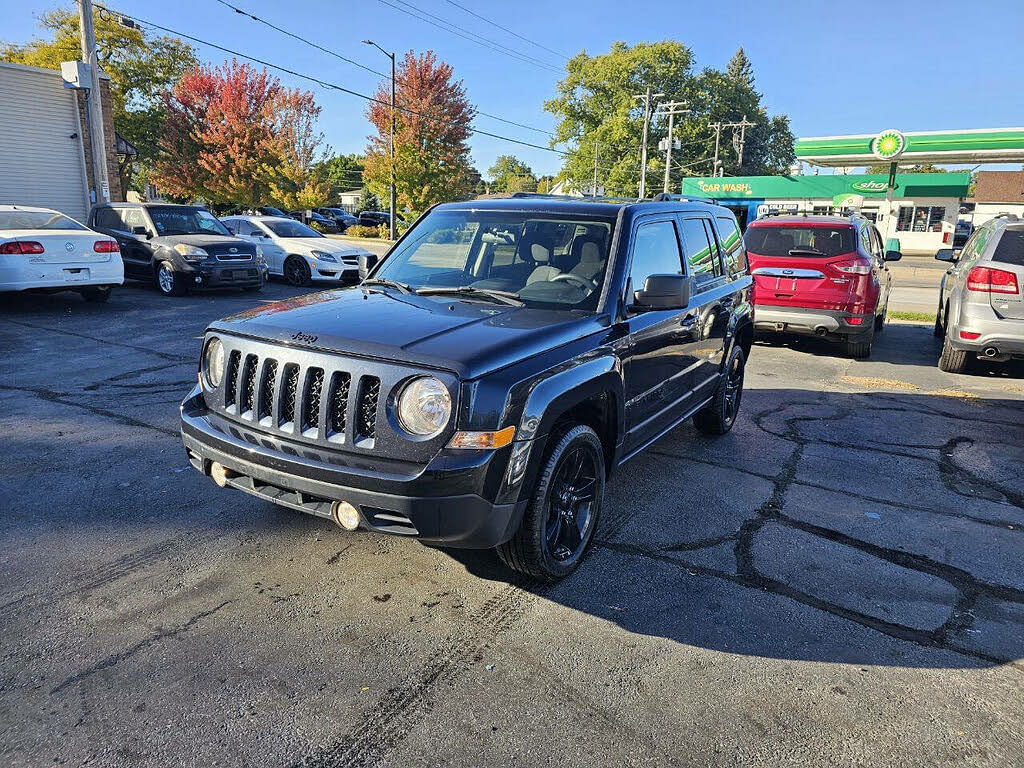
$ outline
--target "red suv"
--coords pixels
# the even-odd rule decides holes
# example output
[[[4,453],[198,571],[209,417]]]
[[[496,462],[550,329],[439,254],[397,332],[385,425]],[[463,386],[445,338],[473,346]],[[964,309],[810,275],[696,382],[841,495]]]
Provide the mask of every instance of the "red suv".
[[[756,220],[749,225],[744,238],[754,282],[755,326],[756,330],[814,335],[843,343],[848,356],[861,359],[869,356],[875,333],[883,329],[892,278],[885,262],[900,260],[900,251],[885,251],[878,231],[870,221],[860,216],[770,215]]]

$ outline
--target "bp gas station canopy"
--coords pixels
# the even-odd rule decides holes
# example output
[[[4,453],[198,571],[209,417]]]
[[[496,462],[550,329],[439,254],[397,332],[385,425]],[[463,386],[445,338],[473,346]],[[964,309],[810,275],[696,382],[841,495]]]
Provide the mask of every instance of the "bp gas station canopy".
[[[814,165],[829,167],[849,167],[871,165],[886,162],[904,164],[932,163],[939,164],[1024,163],[1024,128],[1005,128],[952,131],[902,132],[891,129],[875,134],[804,138],[798,139],[795,145],[795,153],[798,160]]]

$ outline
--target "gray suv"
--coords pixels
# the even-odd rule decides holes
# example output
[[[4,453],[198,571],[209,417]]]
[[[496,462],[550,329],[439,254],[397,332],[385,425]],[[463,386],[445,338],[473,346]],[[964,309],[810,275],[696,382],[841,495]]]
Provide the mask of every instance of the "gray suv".
[[[976,228],[962,249],[941,249],[936,254],[936,259],[953,264],[943,277],[935,326],[935,335],[944,339],[938,366],[943,371],[958,373],[965,371],[973,356],[999,362],[1024,357],[1024,296],[1021,289],[1024,284],[1024,221],[1013,214],[1002,214]]]

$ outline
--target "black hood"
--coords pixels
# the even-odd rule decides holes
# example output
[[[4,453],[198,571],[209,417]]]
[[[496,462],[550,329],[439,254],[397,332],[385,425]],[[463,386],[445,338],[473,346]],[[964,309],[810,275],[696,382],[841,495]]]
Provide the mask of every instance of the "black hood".
[[[406,295],[391,289],[365,289],[354,287],[311,294],[260,307],[214,322],[210,329],[297,346],[412,363],[450,370],[467,380],[606,328],[600,317],[575,312],[505,306],[450,297]]]
[[[212,254],[229,252],[229,248],[237,248],[237,253],[255,254],[254,244],[236,237],[222,236],[203,234],[182,234],[180,235],[165,235],[152,238],[149,242],[154,245],[160,245],[171,248],[180,243],[202,248]]]

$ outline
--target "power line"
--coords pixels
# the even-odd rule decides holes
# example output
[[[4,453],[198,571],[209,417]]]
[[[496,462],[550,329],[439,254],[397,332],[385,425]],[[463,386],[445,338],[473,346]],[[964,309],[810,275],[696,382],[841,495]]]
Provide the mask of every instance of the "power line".
[[[395,0],[406,8],[385,0],[377,0],[385,5],[459,37],[522,62],[527,63],[558,74],[562,73],[561,69],[541,60],[517,52],[507,47],[457,26],[440,17],[418,8],[403,0]]]
[[[370,102],[390,107],[390,102],[354,90],[268,61],[260,58],[231,49],[130,14],[110,9],[98,4],[94,4],[96,8],[130,19],[135,22],[185,39],[264,66],[317,84],[325,88],[335,90],[352,95]],[[569,153],[549,147],[470,127],[473,133],[532,148],[565,156]],[[397,106],[398,111],[436,121],[438,118],[405,107]]]
[[[517,38],[548,52],[565,59],[569,59],[569,56],[547,47],[533,40],[523,36],[491,20],[484,17],[454,0],[445,0],[450,4],[491,25]]]

